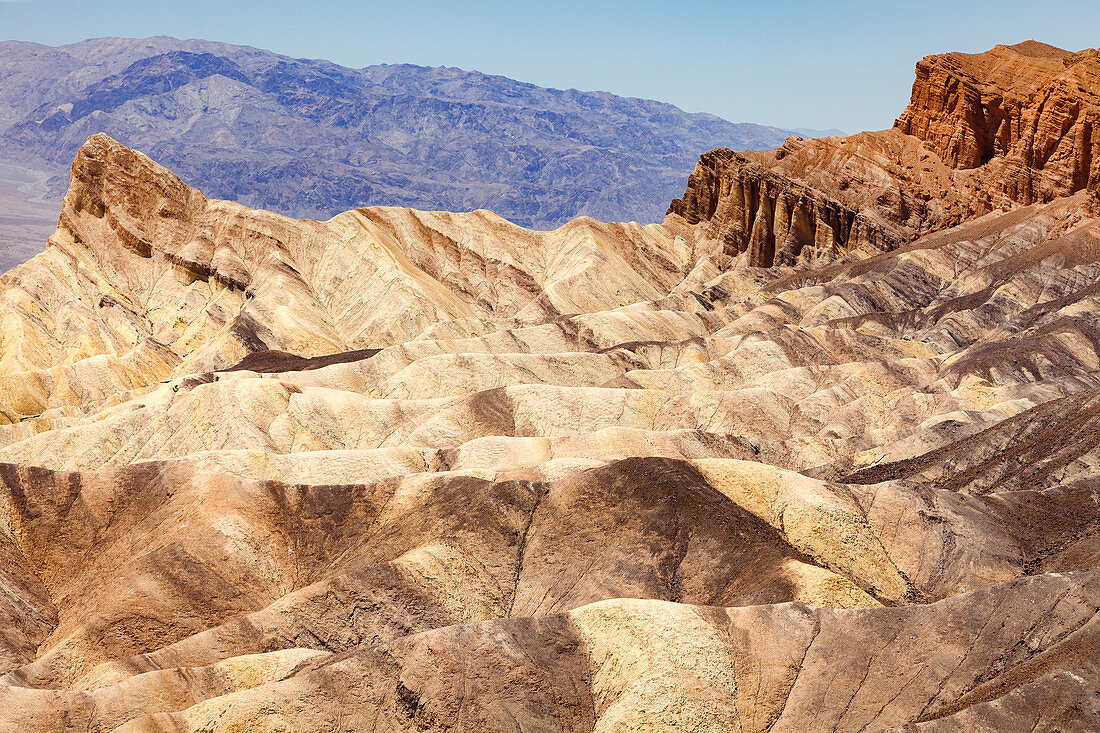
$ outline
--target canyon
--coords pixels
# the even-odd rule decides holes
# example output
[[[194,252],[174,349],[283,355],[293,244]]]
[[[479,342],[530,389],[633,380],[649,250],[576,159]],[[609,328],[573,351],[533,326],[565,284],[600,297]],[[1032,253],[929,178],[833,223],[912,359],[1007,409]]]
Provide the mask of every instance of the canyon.
[[[0,277],[0,727],[24,731],[814,731],[1095,730],[1100,727],[1100,184],[1096,131],[1100,54],[1027,42],[982,53],[933,55],[919,62],[910,104],[891,130],[786,142],[771,151],[705,152],[662,223],[607,223],[581,216],[550,231],[529,230],[485,209],[461,214],[384,206],[349,210],[325,221],[296,219],[208,197],[144,154],[98,133],[78,147],[58,223],[45,251]]]

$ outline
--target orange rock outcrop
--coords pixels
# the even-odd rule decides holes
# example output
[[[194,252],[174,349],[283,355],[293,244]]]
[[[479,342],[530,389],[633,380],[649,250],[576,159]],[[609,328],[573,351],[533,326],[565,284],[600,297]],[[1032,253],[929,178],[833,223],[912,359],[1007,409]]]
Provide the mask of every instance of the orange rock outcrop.
[[[835,258],[857,250],[867,254],[889,250],[924,235],[988,213],[1051,200],[1085,189],[1100,192],[1100,51],[1090,49],[1074,53],[1031,41],[975,54],[954,53],[930,56],[917,63],[911,102],[892,129],[839,138],[791,139],[774,151],[736,153],[722,148],[703,155],[690,179],[685,195],[671,204],[668,215],[722,241],[724,253],[746,264],[766,267]]]
[[[1033,40],[1010,46],[998,46],[982,54],[950,53],[925,57],[917,64],[911,102],[894,126],[902,132],[919,138],[952,168],[971,169],[994,163],[1000,174],[990,179],[994,186],[1018,203],[1043,202],[1087,188],[1096,192],[1100,186],[1100,50],[1089,49],[1074,54]]]

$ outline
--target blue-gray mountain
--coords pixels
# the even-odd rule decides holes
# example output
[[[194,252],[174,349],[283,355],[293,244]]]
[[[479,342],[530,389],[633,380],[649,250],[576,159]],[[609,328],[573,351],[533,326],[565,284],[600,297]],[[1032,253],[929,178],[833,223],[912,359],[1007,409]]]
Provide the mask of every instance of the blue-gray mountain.
[[[497,76],[449,68],[385,65],[352,70],[326,61],[294,59],[261,50],[198,40],[154,39],[97,39],[55,48],[20,42],[0,43],[0,161],[50,172],[50,195],[59,198],[67,183],[68,166],[79,146],[93,133],[103,132],[162,161],[210,195],[301,217],[324,218],[357,206],[387,204],[456,211],[488,208],[526,227],[551,228],[582,214],[605,220],[660,221],[670,200],[679,195],[699,155],[714,148],[763,149],[779,146],[792,131],[752,124],[734,124],[708,114],[690,114],[668,104],[598,92],[547,89]]]

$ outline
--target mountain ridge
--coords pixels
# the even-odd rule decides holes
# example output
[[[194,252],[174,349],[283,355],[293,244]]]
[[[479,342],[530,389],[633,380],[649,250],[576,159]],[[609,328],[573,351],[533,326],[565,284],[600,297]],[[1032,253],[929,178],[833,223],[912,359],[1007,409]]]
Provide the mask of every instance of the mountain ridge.
[[[735,153],[723,148],[703,155],[683,197],[674,200],[667,211],[693,225],[705,222],[709,235],[722,239],[730,256],[746,252],[751,265],[791,264],[804,251],[817,252],[823,243],[838,253],[854,247],[886,252],[926,234],[996,211],[1071,195],[1081,190],[1100,191],[1100,161],[1092,152],[1100,149],[1100,99],[1093,90],[1100,88],[1100,52],[1090,49],[1074,53],[1030,41],[1016,46],[998,46],[984,54],[938,54],[919,61],[910,104],[890,130],[866,132],[844,138],[790,139],[773,151]]]
[[[5,162],[51,173],[47,195],[60,197],[68,178],[62,172],[86,137],[103,131],[166,162],[186,179],[215,196],[302,217],[326,219],[342,211],[364,205],[397,205],[453,211],[489,208],[526,227],[552,228],[582,214],[605,220],[656,221],[698,154],[720,143],[740,147],[772,147],[792,133],[768,126],[730,123],[710,114],[684,112],[670,104],[600,92],[549,89],[499,76],[450,68],[398,64],[349,69],[328,61],[296,59],[258,49],[214,42],[159,37],[148,39],[99,38],[57,48],[14,42],[0,43],[6,73],[0,79],[0,134]],[[17,242],[21,255],[41,246],[21,230],[0,228],[0,238]],[[53,222],[41,221],[37,230],[47,236]],[[11,209],[20,203],[15,196],[5,200]],[[0,260],[2,270],[19,260]]]

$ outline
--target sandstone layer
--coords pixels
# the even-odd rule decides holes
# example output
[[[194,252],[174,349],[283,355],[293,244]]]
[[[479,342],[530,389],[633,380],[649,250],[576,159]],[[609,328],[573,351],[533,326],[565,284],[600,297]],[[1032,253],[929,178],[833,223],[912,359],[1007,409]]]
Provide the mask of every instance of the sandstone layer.
[[[1008,168],[1008,152],[968,169],[937,142],[897,129],[823,141],[794,141],[769,154],[708,153],[664,225],[608,224],[581,218],[550,232],[529,232],[485,211],[462,214],[383,208],[354,210],[324,222],[294,220],[204,196],[143,155],[97,135],[79,150],[59,224],[46,252],[0,278],[0,727],[26,731],[800,731],[1097,730],[1100,721],[1100,203],[1088,185],[1032,200],[987,185]],[[989,55],[1050,61],[1030,45]],[[910,173],[897,160],[928,160]]]
[[[952,168],[973,169],[999,158],[994,186],[1014,200],[1024,203],[1047,200],[1086,188],[1100,191],[1100,50],[1091,48],[1074,54],[1032,40],[1012,46],[999,46],[983,54],[953,53],[928,57],[918,63],[911,104],[895,124],[900,131],[919,137]]]

